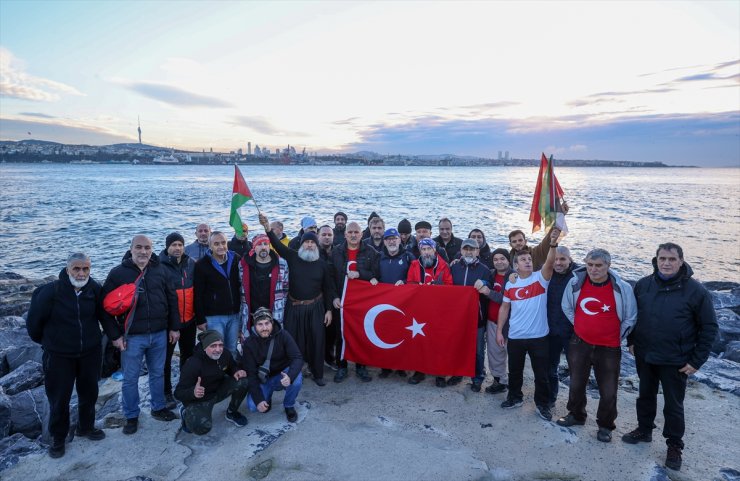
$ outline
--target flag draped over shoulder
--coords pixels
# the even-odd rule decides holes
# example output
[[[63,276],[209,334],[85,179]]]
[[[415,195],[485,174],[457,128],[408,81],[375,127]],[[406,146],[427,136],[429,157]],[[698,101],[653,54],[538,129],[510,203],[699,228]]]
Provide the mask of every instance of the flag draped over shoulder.
[[[474,376],[479,296],[478,292],[470,286],[406,285],[378,284],[374,286],[368,282],[359,280],[349,280],[346,285],[342,306],[342,334],[344,339],[343,358],[357,363],[391,369],[412,370],[440,376],[449,375]]]
[[[554,173],[552,155],[548,161],[544,153],[542,153],[541,162],[529,218],[533,225],[533,232],[540,230],[543,223],[546,231],[551,227],[559,220],[558,225],[563,231],[564,223],[564,216],[562,208],[562,198],[564,193]]]
[[[249,200],[251,200],[253,197],[238,167],[235,164],[235,171],[232,195],[231,203],[230,224],[234,229],[236,234],[240,236],[244,235],[242,224],[243,223],[238,209]]]

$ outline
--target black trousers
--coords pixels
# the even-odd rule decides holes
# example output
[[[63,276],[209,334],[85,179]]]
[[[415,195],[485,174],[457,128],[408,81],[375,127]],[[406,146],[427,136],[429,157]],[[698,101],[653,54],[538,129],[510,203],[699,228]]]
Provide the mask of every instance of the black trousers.
[[[682,439],[685,431],[684,410],[684,401],[688,376],[678,371],[682,366],[657,365],[648,363],[639,356],[635,356],[637,373],[640,380],[639,391],[639,396],[636,403],[637,416],[640,430],[649,431],[653,429],[657,410],[657,397],[659,385],[662,385],[664,401],[664,424],[663,435],[668,446],[684,447]]]
[[[239,407],[248,394],[248,382],[245,377],[237,381],[231,376],[226,375],[214,395],[205,401],[200,401],[184,403],[184,410],[185,426],[195,434],[200,435],[207,434],[212,428],[212,413],[214,406],[228,397],[232,396],[228,406],[228,410],[237,412]]]
[[[537,406],[548,406],[550,391],[548,377],[549,351],[549,342],[546,335],[540,338],[522,339],[509,339],[507,344],[509,377],[508,398],[518,400],[523,399],[522,387],[523,383],[523,372],[527,353],[529,355],[535,381],[534,401]]]
[[[61,441],[66,438],[70,429],[70,417],[69,406],[73,388],[76,384],[78,399],[79,421],[78,425],[80,430],[85,431],[93,429],[95,418],[95,406],[98,396],[98,383],[102,361],[102,352],[101,347],[77,357],[64,357],[44,350],[42,361],[45,378],[45,389],[50,408],[49,431],[54,441]]]
[[[184,366],[186,360],[193,355],[196,339],[196,324],[193,320],[192,322],[179,330],[180,336],[178,341],[180,356],[180,369]],[[171,363],[175,347],[168,339],[164,372],[164,390],[165,394],[172,394],[171,369]]]
[[[558,370],[561,358],[561,353],[564,352],[568,357],[568,349],[571,336],[564,336],[552,334],[548,334],[549,352],[548,380],[549,382],[550,391],[549,402],[554,403],[557,399],[559,388],[559,383]]]
[[[338,365],[340,360],[342,345],[340,312],[336,309],[332,309],[332,313],[333,319],[331,324],[325,327],[325,361],[331,365]]]

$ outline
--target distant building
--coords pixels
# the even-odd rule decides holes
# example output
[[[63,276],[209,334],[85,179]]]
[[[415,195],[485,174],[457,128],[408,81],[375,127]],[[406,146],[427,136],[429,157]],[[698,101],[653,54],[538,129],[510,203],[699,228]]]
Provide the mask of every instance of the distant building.
[[[502,152],[503,151],[498,151],[498,160],[502,160],[503,159]]]
[[[243,155],[243,151],[240,147],[238,150],[238,155],[241,156]]]
[[[247,155],[252,155],[251,142],[248,142],[247,147]]]
[[[504,159],[507,160],[509,160],[509,151],[505,151],[505,155]]]
[[[255,155],[257,156],[261,156],[262,154],[261,150],[258,144],[257,146],[256,144],[255,149]]]

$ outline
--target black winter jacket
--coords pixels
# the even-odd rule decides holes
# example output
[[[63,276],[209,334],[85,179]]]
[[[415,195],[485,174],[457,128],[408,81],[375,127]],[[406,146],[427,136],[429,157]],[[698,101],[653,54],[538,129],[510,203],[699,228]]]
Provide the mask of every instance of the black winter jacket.
[[[39,287],[33,293],[26,323],[28,334],[34,342],[41,344],[44,350],[63,357],[78,357],[101,347],[101,336],[100,321],[102,317],[102,308],[101,287],[91,276],[78,295],[70,282],[66,269],[62,269],[57,280]]]
[[[455,237],[453,234],[449,242],[446,245],[440,235],[433,239],[438,245],[444,249],[447,255],[447,259],[451,261],[457,257],[460,253],[462,243],[462,239]]]
[[[231,376],[240,369],[228,349],[224,349],[221,357],[217,360],[211,359],[205,352],[200,341],[195,347],[194,353],[185,363],[181,371],[180,378],[174,393],[175,397],[186,405],[191,403],[207,401],[215,395],[225,378]],[[201,380],[201,385],[205,390],[204,398],[195,398],[194,389],[199,376]]]
[[[466,286],[473,286],[477,280],[481,280],[490,288],[492,288],[491,270],[477,259],[473,264],[467,264],[462,260],[451,266],[450,270],[453,280],[453,285]],[[489,298],[479,294],[478,319],[478,327],[486,327]]]
[[[217,263],[209,251],[203,258],[196,262],[194,274],[194,307],[196,323],[200,325],[206,322],[206,316],[239,314],[241,303],[240,256],[232,251],[228,251],[227,256],[231,264],[227,260],[228,279],[219,267],[215,267]]]
[[[373,278],[379,279],[378,263],[379,256],[374,249],[361,241],[356,261],[359,275],[359,279],[368,281]],[[334,247],[332,251],[332,260],[331,265],[333,269],[333,274],[338,295],[342,296],[347,271],[348,255],[348,248],[347,243]]]
[[[395,256],[391,256],[385,248],[381,254],[378,262],[379,270],[377,279],[381,282],[394,284],[400,280],[406,283],[408,270],[415,258],[411,253],[401,248]]]
[[[549,335],[553,336],[557,336],[568,339],[572,336],[574,330],[573,325],[563,312],[561,305],[563,296],[565,289],[573,275],[573,271],[580,266],[571,261],[571,264],[564,274],[560,274],[554,271],[547,289],[547,314],[549,330]]]

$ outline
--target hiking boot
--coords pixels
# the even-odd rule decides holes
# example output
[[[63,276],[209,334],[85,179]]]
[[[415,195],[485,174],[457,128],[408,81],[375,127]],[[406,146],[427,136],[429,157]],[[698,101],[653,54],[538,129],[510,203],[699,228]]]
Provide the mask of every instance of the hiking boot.
[[[480,382],[473,381],[470,387],[471,391],[476,392],[480,392],[482,387],[482,383]]]
[[[245,427],[248,423],[246,416],[242,415],[239,411],[235,411],[227,410],[225,416],[226,419],[230,421],[234,424],[239,427]]]
[[[681,469],[682,461],[682,448],[675,446],[668,446],[665,464],[666,467],[673,470],[678,471]]]
[[[405,378],[407,375],[406,371],[402,370],[396,370],[396,374],[400,377],[401,377]]]
[[[80,437],[84,437],[90,440],[95,441],[101,440],[105,438],[105,432],[100,429],[93,428],[89,430],[80,430],[79,427],[76,431],[76,436]]]
[[[544,405],[539,405],[541,406],[536,406],[536,411],[539,417],[540,417],[545,420],[550,421],[552,420],[552,415],[550,410],[548,406]]]
[[[507,389],[507,385],[501,383],[495,380],[492,384],[485,388],[485,392],[491,394],[495,394],[505,392]]]
[[[447,385],[449,386],[453,386],[459,384],[462,380],[462,376],[453,376],[448,380],[447,381]]]
[[[408,383],[414,385],[418,384],[424,380],[426,376],[425,374],[417,371],[409,378]]]
[[[611,442],[612,438],[611,430],[607,428],[601,427],[598,429],[597,436],[597,440],[601,442],[605,442],[606,443]]]
[[[508,409],[513,408],[520,407],[524,404],[522,399],[516,399],[508,398],[500,404],[501,408]]]
[[[636,444],[640,442],[652,442],[652,435],[651,431],[644,431],[638,427],[638,428],[622,436],[622,441],[631,444]]]
[[[447,385],[446,381],[444,377],[436,377],[435,382],[436,387],[443,388],[445,388]]]
[[[175,414],[171,411],[167,409],[159,409],[161,410],[151,411],[151,416],[156,420],[168,422],[176,419]]]
[[[165,409],[171,410],[176,408],[177,404],[175,399],[172,393],[166,393],[165,396]]]
[[[191,433],[190,429],[188,428],[187,427],[184,414],[185,409],[185,405],[181,405],[179,408],[179,413],[181,421],[181,430],[186,433]]]
[[[138,429],[138,417],[136,418],[131,418],[127,419],[125,424],[123,428],[123,434],[130,435],[136,433]]]
[[[381,371],[378,376],[379,378],[384,379],[389,377],[393,371],[390,369],[381,369]]]
[[[326,381],[322,378],[315,378],[314,376],[313,381],[316,382],[314,383],[320,387],[324,387],[326,385]]]
[[[559,418],[556,422],[559,426],[570,427],[576,425],[584,425],[585,421],[578,420],[572,413],[570,413],[564,417]]]
[[[356,370],[356,374],[359,379],[363,382],[368,382],[372,381],[372,377],[369,374],[366,367],[362,366],[363,367],[357,367]]]
[[[48,450],[48,453],[51,458],[55,459],[63,457],[65,454],[65,440],[63,439],[61,440],[54,440]]]
[[[336,373],[333,379],[335,383],[340,383],[344,381],[346,379],[347,375],[347,368],[339,368]]]
[[[286,407],[285,410],[287,421],[293,423],[297,421],[297,414],[296,410],[292,407]]]

